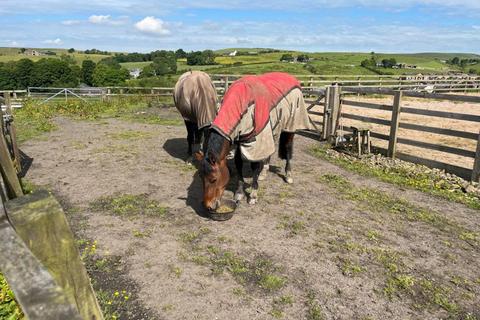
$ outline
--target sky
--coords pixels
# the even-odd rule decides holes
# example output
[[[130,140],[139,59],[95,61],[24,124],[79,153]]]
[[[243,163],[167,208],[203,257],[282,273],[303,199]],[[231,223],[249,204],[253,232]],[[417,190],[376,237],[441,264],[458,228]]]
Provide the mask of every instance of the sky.
[[[69,0],[0,0],[0,47],[74,48],[82,50],[94,48],[102,50],[126,52],[149,52],[153,50],[182,48],[187,51],[194,50],[249,47],[273,48],[317,52],[336,51],[349,52],[451,52],[480,53],[480,0],[310,0],[262,0],[258,1],[246,0],[223,1],[205,0],[150,1],[146,0],[105,0],[101,1]]]

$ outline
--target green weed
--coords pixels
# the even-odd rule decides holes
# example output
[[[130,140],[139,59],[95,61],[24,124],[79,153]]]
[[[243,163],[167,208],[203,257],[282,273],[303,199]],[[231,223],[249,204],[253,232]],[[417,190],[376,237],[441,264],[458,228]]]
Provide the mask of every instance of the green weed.
[[[315,146],[309,149],[310,154],[321,159],[328,161],[357,174],[368,177],[373,177],[385,182],[391,183],[403,187],[408,187],[441,197],[451,201],[462,203],[473,209],[480,209],[480,198],[470,193],[464,193],[461,189],[448,184],[442,176],[433,174],[430,170],[413,170],[398,166],[388,167],[376,166],[364,161],[344,158],[337,158],[330,155],[327,147],[319,146]]]
[[[144,194],[139,195],[123,194],[124,195],[109,196],[100,198],[91,203],[91,208],[95,210],[100,210],[109,211],[118,216],[136,216],[140,215],[154,217],[161,217],[166,215],[168,211],[167,207],[163,206],[156,201],[148,199],[148,196]]]

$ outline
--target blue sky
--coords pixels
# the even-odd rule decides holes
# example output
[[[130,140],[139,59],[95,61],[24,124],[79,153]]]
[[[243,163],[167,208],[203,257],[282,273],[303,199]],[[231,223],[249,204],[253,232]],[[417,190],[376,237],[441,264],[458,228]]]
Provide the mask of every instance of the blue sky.
[[[147,52],[158,49],[173,49],[182,48],[186,50],[215,49],[233,47],[269,47],[308,51],[445,52],[463,52],[480,53],[480,0],[336,0],[320,0],[316,1],[298,0],[275,1],[271,0],[200,1],[186,0],[175,1],[113,0],[94,1],[74,0],[2,0],[0,6],[0,17],[2,24],[0,31],[0,46],[27,47],[52,47],[86,49],[93,48],[112,51]]]

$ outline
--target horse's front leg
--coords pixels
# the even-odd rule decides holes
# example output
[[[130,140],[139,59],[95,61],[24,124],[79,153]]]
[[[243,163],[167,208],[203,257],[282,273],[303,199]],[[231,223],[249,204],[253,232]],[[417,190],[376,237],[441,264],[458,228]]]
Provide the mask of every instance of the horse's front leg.
[[[259,162],[251,162],[251,167],[253,174],[252,190],[250,194],[248,203],[252,205],[257,203],[258,197],[258,190],[259,186],[258,184],[260,172],[261,172],[264,165],[263,161]]]
[[[280,158],[286,160],[285,175],[285,181],[290,184],[293,183],[293,179],[291,165],[291,161],[293,154],[293,141],[295,133],[282,132],[280,138],[279,150],[279,154]]]
[[[262,169],[258,179],[260,181],[262,181],[266,179],[269,170],[269,166],[271,157],[268,157],[264,162],[263,169]]]
[[[237,171],[238,179],[237,188],[234,197],[235,201],[241,201],[245,196],[244,187],[243,166],[243,160],[241,157],[240,147],[238,146],[234,156],[235,166]]]

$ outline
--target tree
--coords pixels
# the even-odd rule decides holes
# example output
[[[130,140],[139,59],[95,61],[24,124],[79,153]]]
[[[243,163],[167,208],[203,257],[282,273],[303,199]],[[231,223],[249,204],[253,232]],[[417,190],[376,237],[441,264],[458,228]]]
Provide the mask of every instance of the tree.
[[[384,59],[382,60],[382,64],[384,68],[391,68],[397,64],[396,60],[395,58],[391,58],[389,59]]]
[[[68,51],[68,53],[74,53],[75,51],[75,49],[74,48],[70,48]]]
[[[76,64],[76,60],[71,56],[70,55],[62,54],[60,58],[61,60],[66,62],[71,65],[75,65]]]
[[[459,57],[455,57],[451,60],[451,64],[455,65],[459,65],[460,64],[460,60]]]
[[[197,51],[191,52],[187,54],[187,65],[209,65],[216,64],[215,61],[215,55],[213,51],[211,50],[206,50],[204,51]]]
[[[93,84],[93,74],[96,66],[95,62],[94,62],[90,60],[84,60],[82,63],[82,81],[86,84],[90,86],[94,85]]]
[[[187,57],[187,53],[182,49],[181,48],[175,51],[175,55],[177,59],[182,59]]]
[[[286,62],[290,62],[294,61],[294,58],[292,54],[283,54],[280,59],[280,61]]]
[[[45,58],[36,62],[34,68],[33,73],[32,86],[46,86],[69,87],[77,87],[79,80],[78,75],[79,77],[78,71],[73,68],[66,62],[61,60],[55,59],[45,59]]]
[[[309,57],[309,56],[305,54],[301,54],[297,57],[297,61],[300,62],[308,62],[310,58]]]
[[[114,86],[123,85],[125,81],[129,77],[129,73],[127,69],[121,68],[117,68],[110,66],[106,64],[98,63],[93,73],[93,85],[98,86]]]
[[[13,62],[9,62],[7,63],[0,63],[0,88],[1,88],[5,90],[11,90],[16,89],[16,83],[14,75],[15,63]]]
[[[32,85],[33,81],[33,73],[35,65],[33,61],[29,59],[21,59],[15,63],[14,75],[15,83],[15,89],[24,89]]]
[[[21,48],[20,51],[20,53],[23,53],[21,54],[25,53],[26,49],[27,48]]]

